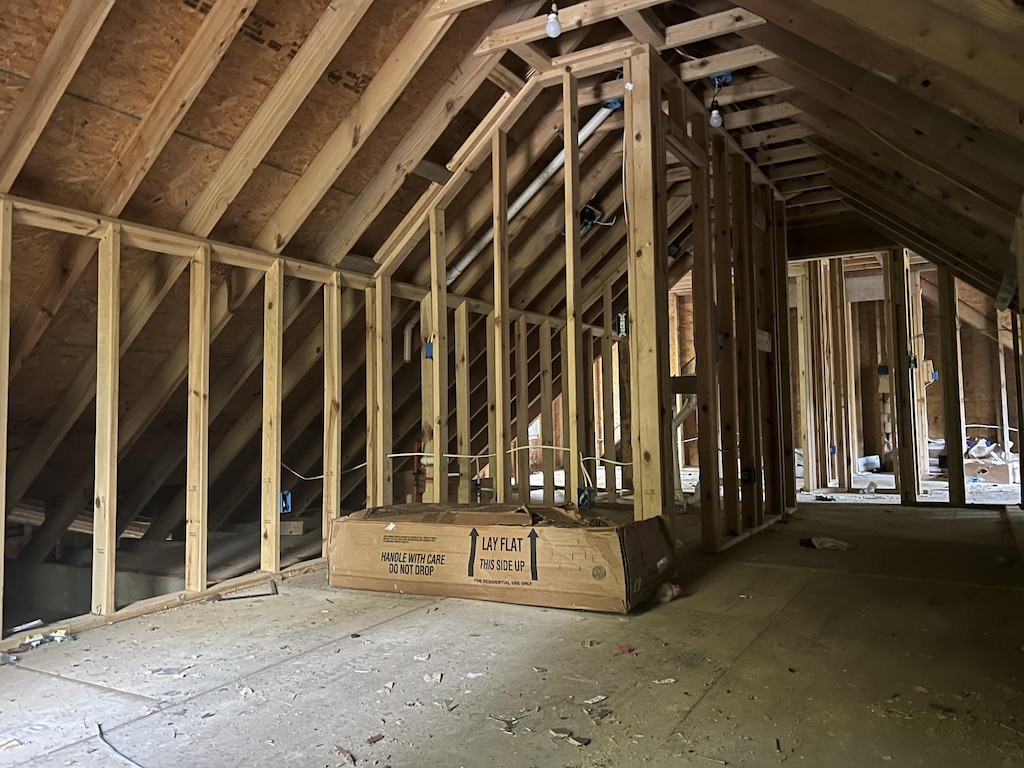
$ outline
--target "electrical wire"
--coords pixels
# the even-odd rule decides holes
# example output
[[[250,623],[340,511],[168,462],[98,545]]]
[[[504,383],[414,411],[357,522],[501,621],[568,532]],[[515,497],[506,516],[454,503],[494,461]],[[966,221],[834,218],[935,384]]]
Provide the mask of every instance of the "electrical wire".
[[[144,768],[142,765],[121,752],[108,741],[105,736],[101,725],[97,722],[96,726],[98,739],[115,755],[136,768]]]

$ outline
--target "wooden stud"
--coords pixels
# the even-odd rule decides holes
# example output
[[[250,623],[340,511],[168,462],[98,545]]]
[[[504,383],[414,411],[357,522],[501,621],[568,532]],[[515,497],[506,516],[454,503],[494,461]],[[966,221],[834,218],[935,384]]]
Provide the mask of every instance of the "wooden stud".
[[[539,327],[540,375],[541,399],[541,442],[544,447],[554,445],[553,398],[552,321],[545,321]],[[542,451],[543,495],[544,504],[555,504],[554,491],[555,453],[551,448],[545,447]]]
[[[925,346],[922,297],[920,272],[915,270],[909,273],[908,281],[910,314],[910,340],[913,357],[912,380],[914,396],[914,421],[916,432],[915,454],[918,468],[918,480],[917,491],[920,496],[922,488],[921,480],[929,474],[928,429],[927,382],[924,375],[925,353]],[[999,350],[998,339],[995,350]]]
[[[6,505],[2,503],[6,498],[7,452],[8,434],[9,400],[10,308],[13,216],[12,205],[9,200],[0,200],[0,639],[3,635],[4,619],[3,613],[5,557]]]
[[[701,519],[701,536],[703,549],[709,553],[720,550],[722,539],[721,499],[719,465],[720,417],[718,363],[716,284],[716,266],[712,248],[710,168],[695,168],[692,175],[693,253],[694,332],[698,397],[698,453],[700,469]],[[704,120],[698,119],[692,123],[693,138],[703,147],[708,147],[708,128]]]
[[[507,452],[511,445],[510,341],[510,318],[508,273],[509,257],[508,212],[507,135],[504,131],[498,131],[493,135],[492,150],[493,250],[494,311],[493,338],[493,381],[496,391],[493,401],[495,406],[495,438],[492,452],[497,454],[492,460],[492,473],[496,503],[507,503],[508,497],[510,460]]]
[[[419,305],[420,353],[418,359],[418,371],[420,375],[420,452],[426,455],[420,458],[419,466],[423,481],[423,492],[420,500],[426,503],[433,503],[437,500],[435,494],[437,489],[435,468],[432,462],[434,443],[433,433],[434,425],[434,402],[433,361],[427,358],[426,352],[433,339],[432,296],[428,293],[421,300]]]
[[[186,590],[199,591],[207,588],[208,499],[209,493],[209,377],[211,332],[210,327],[210,281],[211,273],[210,252],[208,248],[200,248],[193,259],[190,269],[188,394],[186,490],[185,586]]]
[[[456,307],[455,314],[456,396],[456,451],[459,455],[457,462],[459,468],[458,503],[468,503],[473,500],[472,493],[474,466],[472,460],[468,457],[472,448],[471,433],[470,368],[469,333],[469,311],[467,303],[463,302]]]
[[[613,361],[613,303],[611,285],[605,287],[602,300],[602,313],[604,321],[605,334],[600,338],[601,352],[601,378],[603,442],[602,455],[607,459],[615,460],[615,423],[614,390],[615,381]],[[608,501],[614,502],[617,496],[617,465],[609,461],[605,461],[605,490]]]
[[[1022,344],[1020,315],[1016,312],[1011,312],[1011,323],[1013,351],[1016,408],[1018,414],[1024,414],[1024,359],[1022,359],[1022,350],[1024,350],[1024,342]],[[1024,416],[1018,415],[1018,442],[1020,439],[1020,431],[1023,427]],[[1019,506],[1024,509],[1024,490],[1021,490]]]
[[[584,411],[586,407],[584,379],[589,368],[584,358],[584,337],[582,325],[582,288],[581,241],[579,225],[580,197],[580,178],[578,94],[578,80],[571,74],[566,72],[562,80],[563,110],[565,221],[566,347],[562,350],[563,366],[562,385],[563,407],[567,407],[569,425],[567,445],[569,450],[566,460],[566,500],[576,503],[580,489],[584,487],[581,459],[585,444],[585,421]]]
[[[377,412],[378,408],[377,397],[378,390],[377,381],[379,374],[377,370],[377,357],[374,351],[377,343],[376,324],[376,287],[367,287],[364,291],[365,333],[365,345],[366,397],[366,450],[365,455],[366,465],[366,506],[371,507],[380,505],[380,494],[376,483],[380,473],[377,467],[378,457],[380,455]]]
[[[323,334],[324,352],[323,358],[324,384],[323,426],[323,480],[321,521],[323,545],[322,555],[326,557],[330,521],[341,516],[342,482],[342,388],[344,379],[342,365],[342,289],[338,279],[324,284]]]
[[[527,344],[528,338],[528,328],[525,315],[520,315],[516,322],[516,345],[515,349],[516,369],[515,377],[516,383],[516,449],[515,459],[517,492],[520,503],[525,505],[530,503],[530,465],[529,434],[530,415],[529,402],[529,357]]]
[[[890,375],[895,413],[894,425],[894,469],[900,479],[901,504],[911,506],[917,504],[917,492],[918,478],[916,454],[917,439],[914,418],[910,353],[908,287],[909,262],[906,249],[885,252],[886,282],[886,299],[891,337]]]
[[[940,380],[943,392],[943,412],[950,505],[963,507],[966,503],[966,492],[963,456],[966,446],[966,439],[962,374],[962,355],[958,308],[959,304],[958,291],[955,278],[948,270],[939,268],[938,272],[939,290],[939,316],[941,347],[941,363]],[[1004,354],[1000,347],[999,354]]]
[[[120,230],[112,225],[100,241],[98,269],[95,469],[93,533],[92,612],[101,615],[111,615],[116,609],[115,597],[117,496],[119,361],[120,270]]]
[[[281,432],[283,353],[283,304],[284,284],[283,263],[277,261],[265,274],[264,321],[264,348],[262,406],[263,417],[262,434],[261,535],[261,570],[271,573],[280,572],[281,469]]]
[[[813,439],[812,415],[817,408],[810,364],[810,339],[811,315],[808,271],[804,270],[796,275],[798,366],[799,398],[801,417],[798,424],[801,445],[804,456],[804,477],[803,490],[807,492],[815,489],[818,474],[816,445]]]
[[[660,78],[652,63],[657,54],[649,49],[631,58],[630,67],[634,87],[626,101],[626,189],[628,208],[628,241],[630,332],[634,340],[633,428],[634,481],[638,473],[640,494],[634,499],[634,513],[638,520],[670,513],[674,507],[673,484],[671,476],[671,420],[668,349],[664,342],[668,335],[666,242],[667,222],[665,174],[665,149]],[[706,145],[698,141],[696,145],[706,158]]]
[[[999,389],[997,402],[999,407],[998,422],[1000,429],[1000,442],[1004,450],[1009,451],[1012,443],[1009,413],[1009,401],[1006,369],[1005,354],[1001,340],[1002,336],[1005,331],[1002,324],[1002,313],[997,308],[996,312],[995,325],[997,340],[994,346],[997,359]]]
[[[720,393],[721,454],[724,522],[729,536],[742,534],[743,526],[739,508],[739,483],[737,370],[734,309],[736,303],[733,278],[733,264],[734,236],[739,234],[738,222],[733,220],[733,209],[730,205],[730,175],[731,165],[724,141],[719,134],[712,138],[714,251],[716,286],[718,356]]]
[[[791,328],[790,324],[787,237],[785,203],[780,200],[773,202],[772,231],[774,239],[774,284],[776,288],[776,327],[774,335],[776,339],[781,398],[782,462],[784,502],[787,509],[793,509],[796,505],[795,451],[794,440],[794,415],[791,368]]]
[[[375,357],[375,393],[377,450],[375,460],[377,476],[373,482],[378,497],[373,505],[381,506],[393,503],[393,461],[390,457],[393,447],[393,413],[392,406],[393,364],[392,351],[393,315],[391,277],[381,275],[376,279],[375,312],[373,353]]]
[[[430,362],[430,369],[432,373],[433,421],[432,427],[433,500],[438,503],[446,503],[448,499],[448,425],[449,410],[448,329],[448,301],[446,279],[446,267],[447,245],[445,233],[445,209],[433,208],[429,214],[430,230],[431,285],[431,330],[433,337],[433,358]]]
[[[752,192],[749,168],[739,156],[731,156],[729,160],[732,166],[730,170],[735,228],[735,277],[737,380],[741,477],[741,509],[744,527],[754,528],[763,514],[763,475],[760,464],[761,433],[758,370],[756,279],[755,258],[752,249],[751,198]]]

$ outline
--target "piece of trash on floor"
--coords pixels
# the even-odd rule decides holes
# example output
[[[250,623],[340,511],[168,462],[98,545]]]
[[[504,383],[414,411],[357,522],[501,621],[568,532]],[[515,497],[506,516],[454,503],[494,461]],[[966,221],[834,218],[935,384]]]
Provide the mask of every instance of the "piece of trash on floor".
[[[726,761],[697,754],[695,754],[695,757],[699,758],[699,759],[725,766],[727,763]]]
[[[0,750],[11,749],[18,747],[23,745],[23,743],[16,739],[12,738],[7,738],[9,739],[0,740]]]
[[[342,757],[346,762],[352,765],[356,765],[356,758],[352,753],[340,746],[336,746],[335,749],[336,753]]]
[[[598,695],[590,699],[585,700],[583,703],[589,705],[593,705],[601,703],[609,698],[605,695]]]
[[[483,676],[485,674],[481,672],[468,672],[470,673],[466,673],[466,677],[472,679],[478,678]]]
[[[814,497],[816,501],[833,502],[837,499],[833,496],[819,494]]]
[[[432,673],[428,673],[423,676],[424,681],[431,684],[438,684],[442,681],[443,677],[443,673],[437,672]]]
[[[30,648],[34,648],[44,644],[54,642],[59,643],[75,639],[67,628],[62,629],[54,630],[47,633],[37,633],[27,636],[22,645]]]
[[[430,658],[430,653],[423,653],[414,655],[414,660],[427,662]]]
[[[677,598],[682,596],[683,591],[681,585],[664,582],[659,587],[654,597],[660,602],[669,602]]]
[[[581,646],[586,648],[593,647],[597,644],[594,640],[587,639],[589,640],[583,640],[581,644]]]
[[[868,495],[875,494],[877,490],[877,485],[874,481],[870,481],[866,487],[859,490],[858,493],[864,495]]]
[[[368,737],[366,741],[367,745],[372,745],[384,739],[384,734],[375,734],[375,735]]]
[[[488,715],[488,719],[496,721],[501,724],[500,725],[502,732],[515,736],[514,729],[519,722],[529,716],[525,714],[518,717],[503,718],[491,715]]]
[[[537,673],[545,673],[548,671],[546,668],[534,666],[533,671]]]
[[[567,737],[567,742],[576,746],[585,747],[591,743],[591,739],[586,737],[571,735]]]
[[[36,620],[29,621],[9,629],[8,632],[12,634],[22,631],[26,631],[43,625],[43,620],[39,618],[35,619]]]
[[[554,738],[563,739],[568,737],[572,734],[571,730],[563,728],[550,728],[549,731],[550,735],[554,737]]]
[[[665,678],[653,681],[654,684],[659,685],[673,684],[677,682],[675,678],[668,677],[670,678]]]
[[[238,690],[239,694],[243,697],[252,695],[256,692],[250,686],[239,687]]]
[[[921,686],[914,686],[914,690],[919,693],[924,694],[930,694],[930,690],[928,688]]]
[[[0,665],[13,664],[18,661],[18,656],[4,652],[0,652]]]
[[[433,703],[446,711],[447,712],[451,712],[460,705],[451,698],[449,698],[442,701],[436,701]]]
[[[851,550],[855,548],[855,545],[849,543],[835,538],[819,536],[801,539],[799,543],[803,547],[817,549],[844,550]]]
[[[147,670],[146,673],[154,676],[171,677],[179,679],[183,679],[186,675],[186,673],[194,665],[187,665],[189,666],[177,667],[165,667],[152,670]]]
[[[635,651],[635,649],[628,645],[623,644],[619,644],[616,648],[618,653],[623,654],[633,654]]]

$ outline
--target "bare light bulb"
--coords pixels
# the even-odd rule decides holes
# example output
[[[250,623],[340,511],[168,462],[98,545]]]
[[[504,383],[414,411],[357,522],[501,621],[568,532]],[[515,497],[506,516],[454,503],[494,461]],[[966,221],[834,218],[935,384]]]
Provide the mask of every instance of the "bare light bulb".
[[[712,101],[709,117],[709,123],[712,128],[720,128],[723,124],[723,117],[718,104],[717,101]]]
[[[548,13],[545,29],[546,35],[550,38],[558,38],[562,32],[562,28],[558,16],[558,12],[556,4],[552,3],[550,12]]]

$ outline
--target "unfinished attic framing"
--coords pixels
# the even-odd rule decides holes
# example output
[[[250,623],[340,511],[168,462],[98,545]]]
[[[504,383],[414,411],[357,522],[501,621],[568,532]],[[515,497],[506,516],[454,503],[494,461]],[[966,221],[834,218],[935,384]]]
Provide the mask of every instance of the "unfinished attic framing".
[[[546,2],[234,0],[132,3],[112,0],[14,1],[3,22],[6,56],[0,92],[0,390],[5,620],[34,611],[61,619],[61,608],[17,603],[42,567],[92,568],[83,627],[267,579],[326,554],[326,528],[335,517],[392,501],[598,503],[641,519],[699,511],[702,547],[718,552],[772,525],[797,504],[796,449],[803,451],[805,487],[849,486],[859,450],[851,317],[842,255],[883,252],[884,324],[894,402],[890,422],[902,500],[917,504],[929,433],[911,402],[924,396],[913,329],[922,290],[939,296],[943,350],[958,348],[957,281],[1003,310],[1020,311],[1016,274],[1024,274],[1021,200],[1024,172],[1019,14],[995,2],[974,18],[955,0],[908,0],[898,20],[880,2],[586,0],[558,9],[561,34],[548,38]],[[965,441],[957,353],[943,354],[941,380],[947,445]],[[692,362],[670,341],[682,320],[669,297],[685,281],[692,320]],[[696,494],[681,493],[682,436],[696,444]],[[934,15],[966,42],[916,34],[916,21]],[[997,334],[1014,349],[1002,392],[1020,378],[1019,332]],[[965,504],[963,466],[950,472],[951,503]],[[925,260],[939,269],[934,285],[913,269]]]

